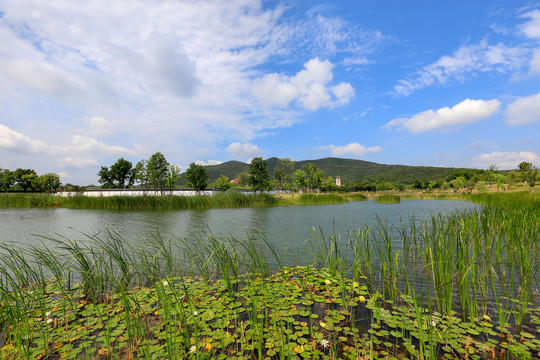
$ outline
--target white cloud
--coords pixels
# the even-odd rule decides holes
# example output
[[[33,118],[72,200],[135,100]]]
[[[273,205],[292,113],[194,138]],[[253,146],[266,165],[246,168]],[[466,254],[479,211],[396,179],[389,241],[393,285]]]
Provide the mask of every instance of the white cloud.
[[[530,20],[525,23],[521,25],[521,29],[524,34],[528,37],[532,39],[540,40],[540,10],[533,10],[522,15],[523,18],[527,18]],[[533,54],[530,63],[530,72],[533,74],[540,74],[540,49],[536,49]]]
[[[99,163],[96,158],[90,157],[77,156],[73,157],[69,156],[67,157],[59,158],[57,162],[59,166],[70,168],[79,168],[98,167]]]
[[[262,156],[263,152],[259,147],[251,143],[247,143],[243,144],[234,142],[230,144],[225,150],[231,154],[235,159],[248,159],[259,156]]]
[[[200,160],[196,160],[194,164],[206,166],[213,165],[218,165],[223,163],[222,161],[214,160],[209,160],[205,162],[205,161]]]
[[[504,73],[515,70],[524,65],[530,51],[529,49],[518,47],[509,47],[501,43],[494,45],[489,45],[485,39],[476,44],[465,45],[456,50],[452,56],[443,56],[435,62],[425,67],[421,70],[403,80],[399,80],[394,87],[394,93],[398,95],[407,96],[418,90],[435,85],[443,85],[452,80],[464,81],[470,78],[472,74],[480,72],[491,72]]]
[[[417,133],[464,124],[475,122],[488,118],[498,112],[501,102],[495,99],[486,101],[484,100],[475,100],[467,99],[450,108],[446,107],[435,110],[429,110],[421,112],[409,118],[398,118],[393,120],[386,124],[383,128],[391,129],[392,127],[404,128],[408,130],[412,133]]]
[[[540,157],[536,153],[531,151],[510,152],[506,152],[494,151],[496,152],[482,154],[471,159],[470,162],[471,166],[483,168],[487,168],[491,165],[496,164],[502,169],[508,170],[511,169],[516,169],[521,162],[531,162],[536,166],[540,166]]]
[[[351,143],[344,146],[338,146],[332,145],[316,147],[321,150],[331,150],[331,154],[334,156],[341,156],[349,154],[359,158],[367,153],[378,152],[383,149],[379,146],[369,147],[369,148],[362,145],[358,143]]]
[[[254,82],[253,93],[265,106],[275,106],[284,107],[288,106],[291,102],[295,101],[304,108],[310,110],[316,110],[323,107],[333,108],[334,106],[347,104],[354,95],[354,88],[348,83],[343,82],[333,86],[329,85],[333,78],[333,74],[332,70],[334,66],[330,61],[326,60],[322,61],[317,58],[310,60],[304,64],[304,69],[293,76],[288,76],[274,73],[266,75]]]
[[[525,97],[520,98],[509,104],[505,112],[506,122],[510,125],[521,125],[533,122],[537,122],[540,121],[540,93]]]
[[[93,116],[95,117],[85,118],[83,122],[88,125],[89,135],[99,137],[111,134],[113,131],[113,127],[112,123],[105,118],[100,116]]]
[[[527,37],[540,40],[540,10],[533,10],[522,15],[521,17],[530,19],[529,21],[521,25],[521,30]]]

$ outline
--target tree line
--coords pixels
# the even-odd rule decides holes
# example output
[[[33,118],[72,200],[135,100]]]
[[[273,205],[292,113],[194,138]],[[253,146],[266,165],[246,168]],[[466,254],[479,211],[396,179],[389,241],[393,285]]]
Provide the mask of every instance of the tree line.
[[[471,189],[476,187],[480,191],[484,191],[488,185],[496,184],[499,189],[520,182],[528,184],[532,189],[535,185],[538,171],[530,162],[523,162],[518,165],[517,170],[512,170],[506,173],[500,171],[496,165],[490,166],[488,170],[472,169],[456,169],[445,178],[433,180],[416,180],[411,184],[407,185],[399,183],[376,181],[348,182],[339,187],[331,176],[325,177],[323,171],[312,163],[307,163],[295,172],[295,162],[288,158],[278,159],[273,176],[270,175],[267,168],[268,162],[260,157],[256,157],[251,161],[247,172],[240,173],[234,180],[222,175],[215,181],[214,186],[224,191],[236,186],[249,187],[256,192],[260,192],[274,189],[296,191],[321,192],[340,191],[350,192],[359,191],[374,191],[416,189],[422,190],[429,189],[457,190],[466,188]],[[141,160],[134,166],[128,161],[122,158],[109,167],[102,166],[98,174],[100,182],[103,188],[124,188],[136,185],[142,188],[165,189],[173,189],[181,178],[180,167],[168,163],[164,156],[159,152],[154,154],[147,160]],[[186,185],[198,191],[204,190],[208,185],[208,175],[204,166],[192,163],[185,173]]]
[[[55,192],[61,186],[60,177],[54,173],[47,173],[38,175],[36,171],[32,169],[25,169],[19,168],[13,171],[6,169],[0,169],[0,190],[5,192],[12,191],[50,192]]]
[[[121,158],[109,167],[102,166],[98,173],[98,180],[102,188],[125,188],[137,185],[143,189],[170,190],[174,189],[181,176],[181,168],[168,162],[162,153],[158,152],[148,158],[141,160],[134,165],[130,161]],[[208,179],[205,166],[192,163],[186,172],[186,177],[188,185],[199,191],[203,190],[207,187]]]

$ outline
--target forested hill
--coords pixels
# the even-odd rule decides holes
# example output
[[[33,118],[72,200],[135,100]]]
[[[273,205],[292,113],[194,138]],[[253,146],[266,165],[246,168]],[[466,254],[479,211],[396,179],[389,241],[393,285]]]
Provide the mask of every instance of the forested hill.
[[[321,159],[313,160],[295,161],[295,170],[299,169],[304,165],[311,162],[324,172],[324,177],[330,176],[333,178],[340,176],[343,183],[351,181],[366,181],[375,182],[379,181],[410,184],[417,180],[432,180],[446,177],[452,173],[455,168],[451,168],[420,166],[390,165],[381,164],[360,160],[337,158],[330,157]],[[210,165],[206,167],[210,183],[214,182],[219,176],[224,175],[232,179],[236,178],[240,173],[249,171],[249,165],[238,161],[229,161],[218,165]],[[268,159],[268,172],[272,177],[279,158],[273,157]]]

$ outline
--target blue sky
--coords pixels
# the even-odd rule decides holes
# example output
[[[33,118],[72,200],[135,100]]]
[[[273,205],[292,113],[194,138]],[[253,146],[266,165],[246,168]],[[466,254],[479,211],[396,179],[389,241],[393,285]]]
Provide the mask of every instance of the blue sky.
[[[101,0],[44,2],[0,0],[0,168],[34,168],[38,173],[53,172],[60,174],[63,182],[86,185],[97,182],[97,171],[123,157],[135,163],[159,151],[171,162],[185,170],[191,162],[214,164],[230,160],[249,161],[252,157],[288,157],[297,161],[332,156],[395,164],[485,168],[494,164],[505,170],[515,168],[523,160],[540,167],[540,2],[536,1],[265,1]]]

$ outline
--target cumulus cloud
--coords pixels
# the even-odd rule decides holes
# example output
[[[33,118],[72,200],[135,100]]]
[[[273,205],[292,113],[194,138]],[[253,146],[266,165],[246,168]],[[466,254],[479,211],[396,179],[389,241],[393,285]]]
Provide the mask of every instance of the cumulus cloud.
[[[349,143],[348,145],[342,146],[330,145],[317,147],[317,149],[324,150],[331,150],[331,155],[336,156],[342,156],[350,154],[356,157],[360,157],[368,153],[377,152],[381,151],[382,149],[380,146],[366,147],[358,143]]]
[[[515,70],[524,65],[530,51],[529,49],[520,47],[509,47],[501,43],[494,45],[489,45],[485,39],[476,44],[470,44],[464,45],[454,52],[453,56],[443,56],[435,62],[425,67],[421,70],[398,82],[394,87],[394,93],[401,96],[408,96],[418,90],[435,85],[444,85],[452,80],[465,81],[473,74],[491,72],[504,73]]]
[[[95,158],[91,157],[87,157],[79,156],[72,157],[68,156],[68,157],[59,158],[57,162],[60,167],[75,168],[80,168],[95,167],[99,166],[99,162]]]
[[[251,143],[247,143],[243,144],[235,142],[230,144],[225,150],[231,154],[234,158],[239,159],[250,159],[258,156],[262,156],[263,152],[259,147]]]
[[[505,112],[506,122],[510,125],[521,125],[533,122],[537,122],[540,121],[540,93],[525,97],[520,98],[509,104]]]
[[[494,151],[496,152],[482,154],[471,159],[470,162],[471,166],[483,168],[487,168],[491,165],[496,164],[502,169],[516,169],[521,162],[531,162],[536,166],[540,166],[540,157],[534,152],[530,151],[506,152]]]
[[[384,125],[383,128],[390,129],[395,127],[399,128],[406,129],[412,133],[417,133],[450,127],[452,126],[476,122],[490,117],[494,115],[499,111],[500,105],[500,101],[495,99],[486,101],[484,100],[475,100],[467,99],[450,108],[446,107],[435,110],[429,110],[421,112],[409,118],[397,118]]]
[[[200,160],[196,160],[194,164],[206,166],[213,165],[218,165],[223,163],[222,161],[214,160],[209,160],[205,162],[205,161]]]
[[[99,137],[111,134],[113,131],[113,127],[112,123],[105,118],[100,116],[93,116],[95,117],[86,118],[82,121],[88,126],[89,134],[93,136]]]
[[[294,76],[290,76],[274,73],[268,74],[255,81],[253,88],[253,93],[265,106],[274,106],[285,107],[294,101],[304,108],[310,110],[316,110],[323,107],[331,108],[340,105],[347,104],[354,96],[354,88],[348,83],[343,82],[336,85],[330,85],[333,78],[333,74],[332,70],[334,66],[330,61],[316,58],[310,60],[304,64],[304,69],[300,71]]]
[[[530,20],[523,24],[522,23],[521,29],[524,34],[528,37],[532,39],[540,40],[540,10],[533,10],[522,15],[523,18],[527,18]],[[536,49],[533,54],[530,63],[530,72],[533,73],[540,74],[540,49]]]
[[[52,145],[34,138],[27,136],[4,125],[0,124],[0,150],[3,150],[3,155],[10,153],[18,155],[31,155],[32,158],[38,155],[44,155],[48,158],[55,158],[57,166],[73,167],[80,168],[98,166],[97,158],[87,155],[92,154],[96,156],[124,156],[133,155],[138,151],[120,146],[108,144],[88,136],[74,135],[67,144],[58,144]],[[41,165],[36,162],[36,166]],[[69,154],[69,156],[64,155]]]

